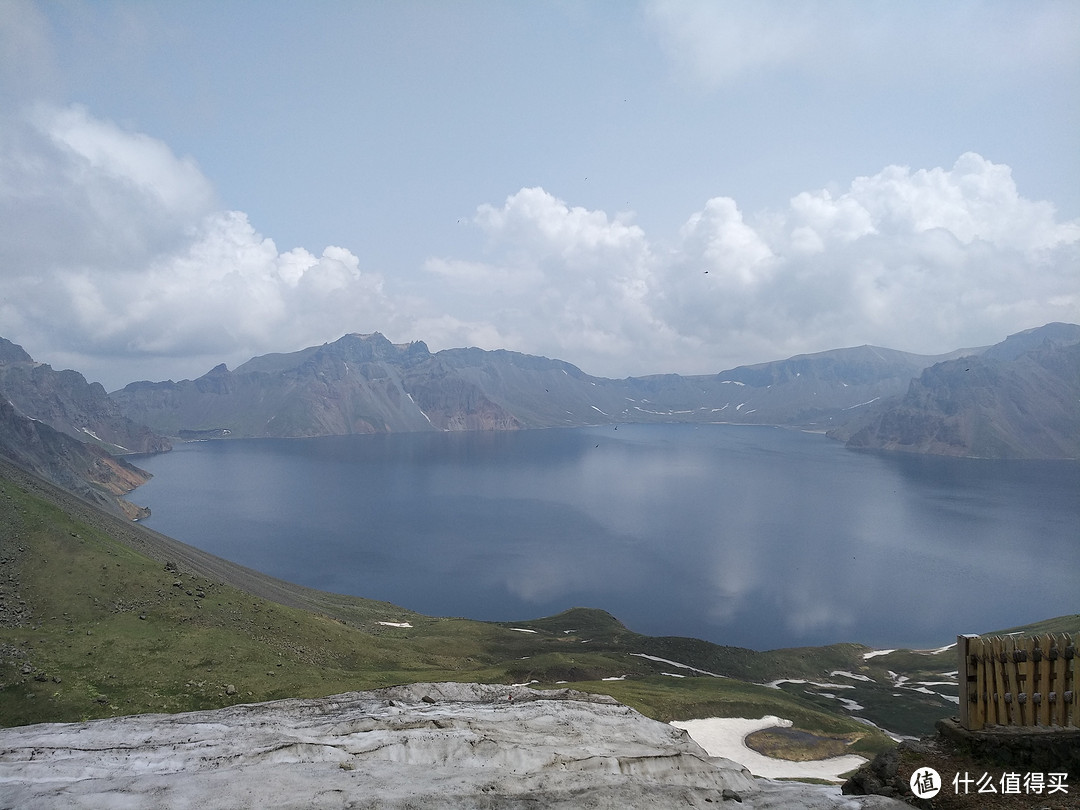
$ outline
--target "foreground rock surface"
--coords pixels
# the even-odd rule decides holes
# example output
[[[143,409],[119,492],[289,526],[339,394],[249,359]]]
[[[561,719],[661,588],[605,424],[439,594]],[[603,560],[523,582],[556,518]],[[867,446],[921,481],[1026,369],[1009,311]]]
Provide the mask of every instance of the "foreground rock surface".
[[[611,699],[565,690],[554,692],[474,684],[419,684],[312,700],[288,700],[176,715],[144,715],[74,724],[45,724],[0,730],[0,807],[7,808],[289,808],[404,808],[409,807],[488,808],[649,808],[727,806],[813,810],[904,807],[884,797],[841,797],[837,789],[757,781],[740,764],[710,757],[680,729],[647,718]]]

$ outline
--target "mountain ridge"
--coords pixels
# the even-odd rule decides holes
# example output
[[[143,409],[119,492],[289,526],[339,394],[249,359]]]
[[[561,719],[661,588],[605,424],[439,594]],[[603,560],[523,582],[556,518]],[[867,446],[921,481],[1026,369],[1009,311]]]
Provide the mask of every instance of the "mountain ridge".
[[[848,447],[988,458],[1080,458],[1080,332],[1080,326],[1055,323],[1016,334],[978,354],[948,360],[929,367],[911,381],[905,393],[868,410],[860,419],[832,431],[832,437],[845,440]]]
[[[724,422],[783,425],[827,429],[869,400],[901,392],[913,375],[950,355],[918,355],[874,347],[840,349],[706,375],[661,374],[617,379],[591,376],[568,362],[509,351],[456,348],[431,353],[423,342],[393,344],[378,332],[368,335],[351,334],[321,346],[253,358],[230,371],[221,364],[196,380],[132,383],[109,395],[126,415],[171,436],[215,433],[235,437],[276,437],[412,430],[512,429],[640,422]]]

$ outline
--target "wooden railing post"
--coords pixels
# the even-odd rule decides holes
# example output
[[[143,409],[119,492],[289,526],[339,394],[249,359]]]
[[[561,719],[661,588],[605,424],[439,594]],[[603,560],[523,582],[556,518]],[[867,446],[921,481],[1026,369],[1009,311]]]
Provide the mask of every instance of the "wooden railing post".
[[[982,727],[982,712],[977,701],[982,700],[978,694],[977,667],[972,665],[971,654],[969,647],[970,640],[979,638],[978,635],[966,634],[957,636],[958,675],[959,697],[959,717],[961,726],[972,731]]]

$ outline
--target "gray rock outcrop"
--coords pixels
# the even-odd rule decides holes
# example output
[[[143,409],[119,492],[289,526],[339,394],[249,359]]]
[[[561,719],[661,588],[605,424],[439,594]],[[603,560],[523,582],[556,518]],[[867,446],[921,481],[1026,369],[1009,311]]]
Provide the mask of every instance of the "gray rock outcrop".
[[[221,808],[430,808],[648,808],[728,806],[814,810],[903,807],[883,797],[842,797],[836,788],[761,782],[736,763],[710,757],[680,729],[647,718],[609,698],[565,690],[546,692],[524,688],[470,684],[420,684],[309,700],[288,700],[175,715],[144,715],[70,724],[52,724],[0,729],[0,808],[198,807],[202,810]]]

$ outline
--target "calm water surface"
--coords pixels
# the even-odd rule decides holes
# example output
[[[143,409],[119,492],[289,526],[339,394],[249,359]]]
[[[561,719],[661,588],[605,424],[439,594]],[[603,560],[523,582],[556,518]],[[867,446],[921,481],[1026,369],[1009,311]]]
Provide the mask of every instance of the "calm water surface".
[[[959,633],[989,631],[1080,610],[1080,464],[1073,462],[1010,462],[853,452],[819,435],[748,426],[621,425],[609,427],[489,433],[421,433],[291,440],[244,440],[180,444],[171,453],[135,459],[156,477],[131,497],[153,509],[146,525],[228,559],[303,585],[392,602],[428,614],[503,621],[536,618],[579,605],[604,608],[641,633],[690,636],[758,649],[848,641],[884,646],[940,647]]]

